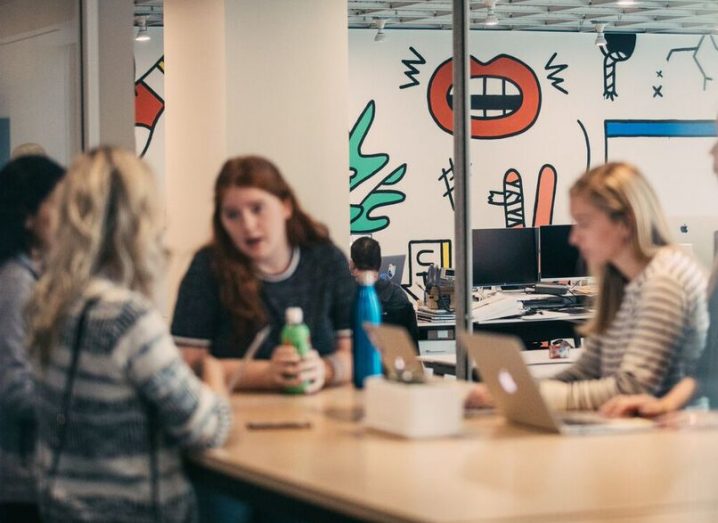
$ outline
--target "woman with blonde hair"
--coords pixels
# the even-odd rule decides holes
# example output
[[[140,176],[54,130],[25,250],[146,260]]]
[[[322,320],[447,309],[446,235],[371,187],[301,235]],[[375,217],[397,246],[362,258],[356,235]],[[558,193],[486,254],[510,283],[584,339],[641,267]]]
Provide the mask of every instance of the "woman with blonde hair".
[[[718,264],[714,264],[708,287],[708,307],[710,322],[705,348],[694,373],[684,378],[665,395],[658,397],[648,394],[623,395],[614,397],[601,407],[601,413],[611,416],[639,415],[649,417],[663,415],[680,409],[693,402],[715,409],[718,404]],[[718,140],[712,146],[709,152],[712,158],[712,169],[714,174],[718,176]]]
[[[215,361],[206,358],[203,369],[204,386],[185,365],[151,299],[163,258],[160,245],[160,219],[152,176],[146,166],[130,152],[103,146],[77,158],[60,188],[58,225],[54,250],[29,305],[31,331],[30,344],[38,359],[38,498],[43,518],[47,521],[193,521],[197,516],[192,490],[182,471],[179,448],[200,448],[221,445],[229,432],[230,414],[222,373]]]
[[[586,337],[583,354],[573,366],[541,384],[542,394],[557,409],[595,410],[608,400],[620,394],[648,393],[661,396],[688,373],[699,357],[705,342],[708,325],[705,273],[692,258],[671,243],[666,221],[655,193],[643,175],[633,166],[623,163],[609,163],[586,172],[570,188],[570,211],[575,222],[569,240],[578,248],[597,280],[598,291],[595,316],[581,329]],[[482,386],[472,393],[469,403],[476,405],[491,403],[491,399]]]

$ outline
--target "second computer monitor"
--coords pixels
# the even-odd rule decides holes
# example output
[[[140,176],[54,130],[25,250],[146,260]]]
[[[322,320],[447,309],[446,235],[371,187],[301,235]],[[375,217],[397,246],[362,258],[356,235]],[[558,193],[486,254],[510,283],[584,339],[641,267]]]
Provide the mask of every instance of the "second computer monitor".
[[[541,279],[567,279],[588,277],[588,272],[586,265],[577,248],[568,243],[572,225],[551,225],[539,227],[539,233],[540,271]]]
[[[473,229],[472,234],[473,274],[473,283],[474,287],[498,285],[517,285],[532,284],[538,282],[538,263],[536,233],[535,228],[503,228],[501,229]]]

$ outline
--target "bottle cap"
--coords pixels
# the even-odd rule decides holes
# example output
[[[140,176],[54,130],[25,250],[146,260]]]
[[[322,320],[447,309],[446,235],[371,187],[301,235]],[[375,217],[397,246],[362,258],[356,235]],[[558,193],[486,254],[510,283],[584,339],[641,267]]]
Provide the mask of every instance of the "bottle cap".
[[[369,285],[373,285],[376,281],[376,277],[373,271],[366,270],[368,271],[363,271],[359,274],[358,279],[359,284],[364,286]]]
[[[290,307],[285,310],[285,319],[286,323],[291,324],[299,324],[303,322],[303,310],[299,307]]]

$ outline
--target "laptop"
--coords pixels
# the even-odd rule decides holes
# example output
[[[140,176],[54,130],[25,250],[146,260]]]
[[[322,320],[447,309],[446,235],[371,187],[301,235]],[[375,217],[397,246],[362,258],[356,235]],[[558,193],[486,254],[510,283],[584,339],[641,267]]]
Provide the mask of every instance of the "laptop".
[[[370,339],[380,352],[385,374],[390,380],[412,383],[421,383],[426,381],[423,365],[417,357],[416,346],[408,332],[404,327],[392,325],[376,325],[368,323],[364,323],[363,327],[366,331]]]
[[[470,335],[460,332],[459,340],[476,364],[485,383],[499,408],[508,421],[549,432],[565,434],[593,434],[637,431],[651,429],[657,426],[654,421],[641,418],[606,418],[595,412],[554,412],[543,399],[538,385],[531,375],[521,355],[523,345],[520,339],[512,336],[478,333]]]
[[[713,263],[715,250],[715,240],[714,235],[716,230],[718,230],[718,217],[714,216],[706,216],[698,215],[694,216],[684,215],[667,216],[670,231],[677,244],[690,244],[693,255],[701,262],[704,267],[711,268]]]
[[[402,254],[403,255],[391,255],[383,256],[381,260],[381,264],[379,272],[379,278],[390,281],[398,285],[401,285],[403,276],[405,260],[406,260],[406,255]]]

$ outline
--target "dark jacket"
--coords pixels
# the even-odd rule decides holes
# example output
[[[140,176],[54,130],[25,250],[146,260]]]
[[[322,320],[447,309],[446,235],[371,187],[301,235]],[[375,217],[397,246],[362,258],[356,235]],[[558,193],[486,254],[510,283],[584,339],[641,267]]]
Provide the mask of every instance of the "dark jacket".
[[[382,319],[383,323],[397,325],[406,328],[418,348],[418,329],[415,311],[404,290],[399,286],[388,280],[378,279],[375,284],[375,289],[379,298],[382,308]]]

